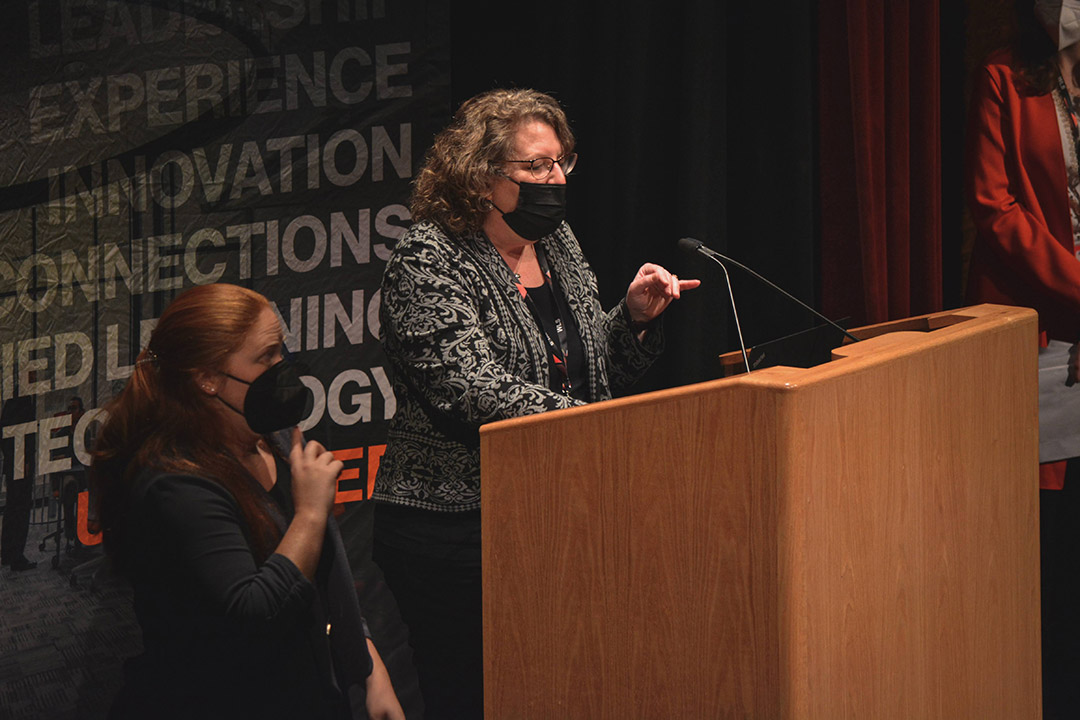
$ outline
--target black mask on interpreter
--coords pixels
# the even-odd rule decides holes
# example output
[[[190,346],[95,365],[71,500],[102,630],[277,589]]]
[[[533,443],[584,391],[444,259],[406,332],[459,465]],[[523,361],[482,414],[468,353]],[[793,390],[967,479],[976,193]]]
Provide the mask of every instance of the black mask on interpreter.
[[[253,432],[260,434],[266,434],[297,425],[308,414],[308,390],[301,381],[296,367],[290,362],[282,360],[267,369],[251,382],[240,379],[228,373],[223,373],[228,377],[249,386],[242,413],[219,396],[217,396],[226,406],[243,416]]]
[[[566,184],[520,182],[507,178],[519,186],[519,197],[516,209],[510,212],[505,212],[493,205],[501,214],[507,225],[522,238],[531,241],[536,241],[554,232],[563,221],[566,214]]]

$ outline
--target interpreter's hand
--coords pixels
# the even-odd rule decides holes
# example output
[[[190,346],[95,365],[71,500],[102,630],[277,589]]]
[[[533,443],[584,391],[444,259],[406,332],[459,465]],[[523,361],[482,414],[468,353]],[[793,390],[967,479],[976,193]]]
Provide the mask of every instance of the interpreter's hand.
[[[700,285],[700,279],[681,280],[661,266],[647,262],[639,270],[629,286],[626,297],[626,303],[631,319],[636,322],[648,322],[662,313],[671,302],[680,297],[682,291],[695,288]]]
[[[366,681],[366,709],[371,720],[405,720],[405,715],[393,688],[387,671],[372,641],[368,638],[367,643],[373,666],[372,671]]]
[[[292,491],[296,514],[300,515],[305,512],[324,517],[328,515],[333,504],[337,489],[337,479],[345,465],[337,459],[317,441],[309,441],[305,443],[299,429],[295,427],[292,430],[292,440],[289,461],[292,478]]]
[[[1070,387],[1074,385],[1080,377],[1080,343],[1075,343],[1070,347],[1068,357],[1066,385]]]

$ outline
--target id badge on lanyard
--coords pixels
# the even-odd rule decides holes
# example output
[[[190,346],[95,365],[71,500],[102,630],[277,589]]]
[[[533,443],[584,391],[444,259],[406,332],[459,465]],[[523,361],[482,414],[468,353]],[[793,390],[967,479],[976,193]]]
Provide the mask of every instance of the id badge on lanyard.
[[[559,374],[563,393],[569,397],[572,389],[569,376],[568,360],[569,350],[565,323],[562,316],[562,308],[556,293],[554,281],[546,257],[540,248],[536,247],[537,258],[545,283],[552,291],[552,299],[554,304],[556,337],[552,337],[546,328],[538,308],[529,296],[528,291],[520,281],[515,282],[517,290],[532,314],[548,347],[552,362]]]
[[[1072,134],[1073,158],[1077,168],[1077,172],[1080,173],[1080,116],[1063,78],[1059,72],[1057,81],[1059,90],[1064,100],[1067,113],[1069,117]],[[1073,234],[1073,245],[1074,257],[1080,260],[1080,238],[1074,227]],[[1073,192],[1080,192],[1080,188],[1072,188]],[[1070,223],[1072,220],[1073,212],[1070,208]]]

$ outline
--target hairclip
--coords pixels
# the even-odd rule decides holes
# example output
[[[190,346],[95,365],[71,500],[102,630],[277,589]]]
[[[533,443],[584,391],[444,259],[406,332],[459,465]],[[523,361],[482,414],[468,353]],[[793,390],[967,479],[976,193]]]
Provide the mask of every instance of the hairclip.
[[[153,364],[156,366],[158,362],[158,355],[148,348],[146,349],[145,356],[136,361],[135,366],[138,367],[148,363]]]

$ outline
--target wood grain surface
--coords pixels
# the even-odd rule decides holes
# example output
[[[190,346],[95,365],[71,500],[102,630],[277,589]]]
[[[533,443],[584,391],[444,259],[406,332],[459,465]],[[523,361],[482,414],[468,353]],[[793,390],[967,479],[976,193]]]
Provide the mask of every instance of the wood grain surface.
[[[869,339],[836,350],[832,362],[810,369],[770,368],[742,376],[484,426],[482,430],[485,700],[488,718],[529,718],[1036,718],[1040,716],[1036,315],[1025,309],[979,306],[935,316],[896,332],[877,326]]]

